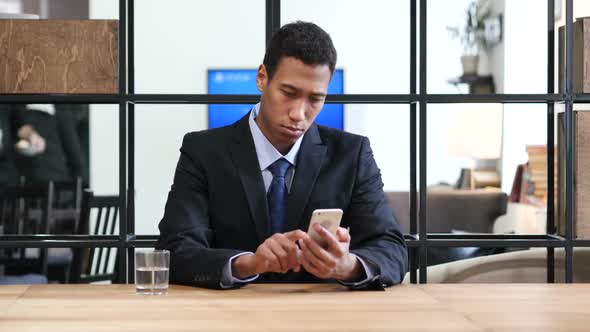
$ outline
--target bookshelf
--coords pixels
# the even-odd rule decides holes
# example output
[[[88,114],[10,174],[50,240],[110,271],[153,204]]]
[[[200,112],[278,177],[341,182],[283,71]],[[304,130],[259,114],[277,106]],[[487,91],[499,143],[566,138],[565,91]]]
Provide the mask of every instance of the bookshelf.
[[[410,105],[410,175],[410,232],[404,236],[410,252],[411,283],[427,283],[427,249],[431,247],[547,247],[547,282],[554,282],[554,248],[564,248],[566,255],[566,282],[573,282],[573,248],[578,247],[590,247],[590,240],[576,240],[573,236],[574,214],[573,143],[573,103],[590,103],[590,94],[573,93],[573,51],[571,47],[573,40],[573,0],[566,0],[566,23],[565,37],[568,42],[565,52],[564,94],[555,94],[554,77],[555,55],[554,0],[547,0],[545,4],[548,12],[547,48],[548,66],[547,92],[543,94],[429,94],[426,89],[427,83],[427,0],[410,0],[410,42],[407,46],[410,59],[409,94],[349,94],[328,96],[326,103],[405,104]],[[554,144],[555,104],[564,104],[566,109],[564,121],[566,148],[564,167],[568,172],[564,180],[566,190],[564,206],[566,224],[564,237],[556,234],[555,204],[547,204],[547,234],[536,235],[466,234],[430,234],[426,221],[426,195],[418,195],[419,191],[426,193],[426,134],[426,123],[428,106],[437,103],[531,103],[547,105],[547,174],[554,174]],[[133,249],[140,247],[152,247],[157,239],[156,235],[135,235],[134,203],[135,105],[163,103],[206,104],[251,103],[258,101],[258,97],[254,95],[164,94],[135,94],[134,9],[134,0],[119,0],[118,78],[119,82],[118,90],[112,93],[96,94],[0,94],[0,103],[32,103],[113,104],[119,106],[119,170],[120,216],[119,235],[107,237],[64,235],[0,236],[0,247],[116,247],[125,250],[118,250],[118,270],[129,272],[119,274],[118,283],[133,282]],[[266,41],[280,26],[281,0],[265,0],[266,10]],[[549,175],[547,180],[548,202],[554,202],[555,179]],[[423,208],[418,210],[418,203]]]

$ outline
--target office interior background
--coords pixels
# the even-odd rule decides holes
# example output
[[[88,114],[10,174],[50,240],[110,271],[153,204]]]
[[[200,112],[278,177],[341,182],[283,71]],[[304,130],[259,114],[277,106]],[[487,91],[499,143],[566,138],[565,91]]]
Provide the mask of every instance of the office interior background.
[[[256,69],[262,61],[265,48],[265,0],[171,1],[135,0],[135,92],[139,94],[208,94],[208,71],[214,69]],[[427,186],[431,191],[459,190],[464,170],[474,170],[484,161],[492,179],[478,189],[472,180],[467,191],[504,193],[507,204],[502,214],[494,216],[489,231],[497,233],[544,234],[546,204],[542,197],[532,202],[509,202],[518,167],[530,159],[526,147],[547,145],[547,105],[542,103],[480,104],[440,104],[428,105],[427,130]],[[313,21],[330,34],[338,51],[337,68],[343,71],[343,93],[348,94],[410,94],[410,0],[321,0],[281,0],[280,24],[298,20]],[[490,20],[500,32],[496,39],[478,50],[479,60],[474,78],[484,80],[484,93],[513,94],[547,94],[547,0],[492,0],[477,2],[489,10]],[[208,105],[184,104],[137,104],[135,108],[135,233],[139,235],[156,235],[179,155],[179,147],[186,132],[208,129]],[[382,173],[385,191],[406,194],[410,191],[410,106],[406,104],[344,104],[344,130],[369,137],[378,164]],[[472,0],[437,1],[429,0],[427,10],[427,94],[469,94],[473,85],[464,80],[461,57],[466,52],[461,42],[450,33],[449,27],[465,25],[465,12]],[[90,104],[88,124],[89,185],[96,195],[119,195],[119,106]],[[0,12],[29,13],[52,19],[119,19],[117,0],[0,0]],[[575,0],[573,18],[590,16],[590,1]],[[555,30],[565,22],[564,1],[556,1]],[[480,232],[469,228],[469,220],[449,225],[447,232]],[[558,86],[558,37],[555,33],[555,85]],[[443,209],[431,213],[442,215],[449,213]],[[556,112],[563,111],[563,105],[556,104]]]

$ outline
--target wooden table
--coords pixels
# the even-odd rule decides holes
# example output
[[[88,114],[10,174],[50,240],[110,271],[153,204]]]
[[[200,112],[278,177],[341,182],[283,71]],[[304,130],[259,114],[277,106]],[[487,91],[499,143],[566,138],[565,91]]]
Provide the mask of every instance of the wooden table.
[[[250,285],[239,290],[219,291],[177,286],[172,286],[167,296],[143,296],[134,294],[134,285],[62,285],[0,286],[0,331],[244,331],[490,331],[588,331],[590,327],[590,285],[573,284],[444,285],[403,285],[390,288],[385,292],[350,292],[336,285]]]

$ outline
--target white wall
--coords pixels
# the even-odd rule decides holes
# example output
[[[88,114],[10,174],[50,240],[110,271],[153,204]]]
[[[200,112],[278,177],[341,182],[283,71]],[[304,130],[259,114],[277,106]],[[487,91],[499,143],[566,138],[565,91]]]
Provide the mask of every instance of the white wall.
[[[429,93],[444,94],[452,94],[465,92],[448,83],[447,80],[461,75],[462,71],[460,60],[463,50],[459,40],[450,37],[446,27],[460,25],[464,22],[464,13],[470,0],[456,0],[454,1],[428,1],[428,16],[427,27],[428,31],[427,48],[427,81]],[[460,174],[460,169],[464,167],[470,167],[472,162],[466,158],[456,157],[449,154],[449,141],[456,108],[453,104],[429,104],[428,108],[427,121],[427,183],[431,185],[441,182],[452,184],[457,181]]]
[[[486,68],[493,77],[495,85],[496,93],[504,93],[504,80],[505,54],[505,38],[504,38],[506,31],[502,31],[502,40],[496,45],[489,47],[486,51],[488,55],[488,68]],[[491,11],[492,15],[497,15],[501,14],[504,18],[505,8],[505,0],[493,0],[491,4]]]
[[[95,194],[100,195],[119,195],[119,139],[118,137],[119,125],[118,105],[90,105],[90,112],[90,185]],[[112,0],[107,1],[91,0],[89,3],[89,17],[92,19],[118,19],[118,1]]]
[[[264,54],[264,1],[256,0],[243,1],[231,0],[201,2],[186,0],[169,1],[143,0],[136,2],[136,85],[138,93],[206,93],[206,68],[257,68]],[[345,70],[345,93],[409,93],[409,2],[405,0],[372,0],[368,1],[334,0],[287,0],[282,2],[282,24],[299,19],[314,21],[331,34],[339,54],[338,67]],[[206,105],[141,105],[136,107],[136,227],[138,234],[156,234],[177,160],[182,136],[188,131],[204,129],[206,125]],[[387,190],[409,190],[409,105],[346,105],[345,130],[369,136]],[[468,0],[447,2],[429,0],[428,43],[428,87],[430,92],[453,93],[457,91],[445,81],[460,74],[460,45],[449,37],[445,27],[459,20]],[[106,112],[109,106],[92,107],[91,120],[92,136],[91,163],[92,185],[98,193],[118,193],[117,106]],[[447,156],[446,142],[448,116],[432,105],[428,115],[428,183],[455,182],[465,161]],[[90,18],[117,18],[118,1],[90,0]]]
[[[297,20],[312,21],[326,30],[331,36],[338,53],[338,67],[344,69],[345,85],[345,93],[409,93],[409,23],[409,1],[370,0],[372,1],[334,0],[315,1],[311,0],[288,0],[281,3],[281,23],[289,23]],[[345,105],[345,130],[369,137],[378,164],[381,168],[386,189],[409,190],[409,105]]]
[[[539,6],[538,0],[520,0],[518,1],[505,1],[505,27],[504,44],[505,50],[504,81],[504,92],[510,94],[547,93],[547,6]],[[547,130],[546,113],[547,107],[543,104],[504,104],[504,111],[503,156],[502,163],[502,189],[506,192],[510,192],[516,169],[518,164],[525,163],[528,159],[526,152],[526,145],[533,144],[546,144],[546,134]],[[526,13],[526,24],[523,24],[523,13]]]

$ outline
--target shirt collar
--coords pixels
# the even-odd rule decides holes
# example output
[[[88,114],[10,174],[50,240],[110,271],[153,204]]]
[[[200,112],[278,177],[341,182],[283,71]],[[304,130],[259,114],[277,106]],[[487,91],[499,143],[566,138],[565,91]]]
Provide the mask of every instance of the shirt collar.
[[[294,166],[295,166],[303,135],[298,139],[286,155],[282,155],[268,140],[264,135],[258,126],[255,120],[260,110],[260,103],[255,105],[250,113],[249,122],[250,131],[251,131],[261,171],[266,169],[278,159],[283,158],[290,162]]]

